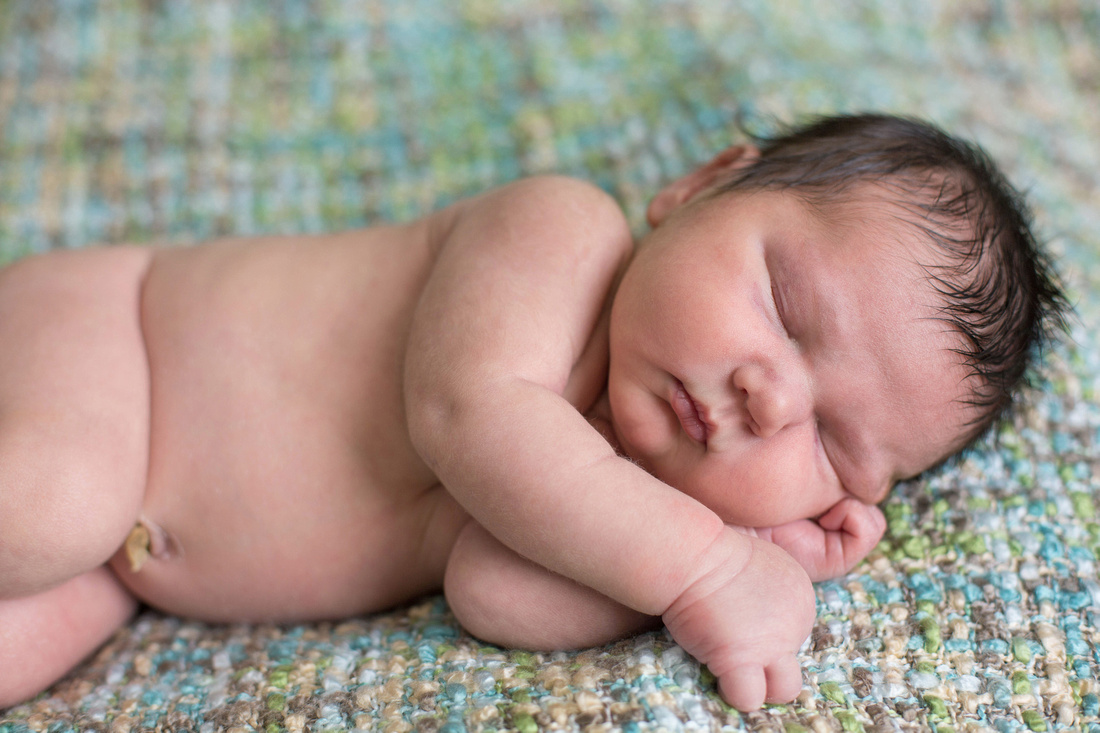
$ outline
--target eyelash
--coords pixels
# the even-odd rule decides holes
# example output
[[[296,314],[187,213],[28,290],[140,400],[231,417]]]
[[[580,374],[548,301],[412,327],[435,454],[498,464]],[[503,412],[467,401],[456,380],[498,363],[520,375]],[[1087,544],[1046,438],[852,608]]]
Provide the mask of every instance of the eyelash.
[[[777,294],[774,282],[771,285],[771,293],[775,310],[779,321],[785,333],[790,337],[790,329],[789,329],[780,306],[780,300]]]

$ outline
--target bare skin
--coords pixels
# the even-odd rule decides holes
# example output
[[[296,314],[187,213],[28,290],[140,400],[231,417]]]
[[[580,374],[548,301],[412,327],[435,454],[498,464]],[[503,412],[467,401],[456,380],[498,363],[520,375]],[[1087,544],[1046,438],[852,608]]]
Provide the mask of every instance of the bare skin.
[[[761,396],[744,400],[742,428],[718,412],[723,379],[683,360],[684,350],[658,338],[658,351],[642,347],[646,289],[660,262],[638,255],[615,202],[585,183],[553,177],[520,181],[406,225],[315,237],[230,240],[181,249],[112,248],[59,253],[24,260],[0,272],[0,578],[0,669],[22,669],[19,680],[0,674],[0,708],[24,700],[58,679],[128,619],[139,600],[174,614],[215,621],[328,619],[384,609],[444,587],[455,613],[470,632],[497,643],[534,648],[570,648],[603,642],[664,621],[676,639],[714,671],[726,700],[743,709],[794,698],[802,684],[795,653],[810,630],[815,606],[810,581],[845,572],[872,550],[885,528],[876,503],[894,480],[935,462],[956,436],[942,427],[917,445],[893,433],[874,446],[850,430],[812,439],[814,475],[770,477],[739,461],[776,443],[796,456],[815,404],[829,405],[831,424],[851,423],[842,388],[807,365],[808,408],[783,424]],[[716,176],[752,157],[738,147],[665,190],[650,211],[657,232],[700,199]],[[841,352],[869,351],[871,392],[910,379],[880,340],[853,337],[867,323],[846,321],[806,350],[838,338]],[[929,406],[926,392],[961,383],[945,355],[940,379],[912,399],[889,404],[917,422],[957,418],[947,398]],[[660,371],[692,389],[693,407],[655,396],[668,386],[638,391]],[[136,572],[122,544],[137,522],[150,531],[150,557]],[[724,320],[686,311],[684,337],[713,343]],[[788,200],[747,203],[739,221],[795,212]],[[916,329],[904,348],[943,347],[938,332]],[[717,450],[739,430],[752,451]],[[76,598],[86,610],[75,624],[60,617]],[[801,480],[808,498],[793,504],[785,491]],[[706,207],[696,213],[711,231],[723,225]],[[865,410],[872,426],[886,420],[877,408]],[[851,250],[852,261],[872,263],[864,250]],[[654,239],[653,258],[672,251]]]

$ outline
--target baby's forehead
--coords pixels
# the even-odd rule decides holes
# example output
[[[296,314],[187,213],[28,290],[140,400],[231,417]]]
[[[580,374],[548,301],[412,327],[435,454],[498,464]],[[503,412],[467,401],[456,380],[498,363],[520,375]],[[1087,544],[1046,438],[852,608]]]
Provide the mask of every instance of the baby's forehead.
[[[930,245],[939,231],[954,237],[971,235],[973,224],[964,217],[948,219],[941,214],[931,215],[943,190],[929,185],[911,184],[900,176],[895,179],[879,179],[853,182],[841,187],[822,190],[792,188],[787,193],[800,199],[811,213],[826,225],[875,227],[889,229],[904,227],[915,228],[922,233]]]
[[[922,199],[912,195],[908,198],[894,188],[876,183],[858,185],[840,195],[836,193],[826,200],[810,199],[804,201],[805,208],[835,243],[840,244],[857,237],[872,246],[867,250],[844,247],[837,247],[838,258],[873,257],[886,266],[906,268],[927,297],[920,304],[940,311],[951,304],[943,286],[954,280],[974,274],[959,270],[959,248],[968,249],[975,240],[975,226],[964,217],[947,220],[943,216],[929,216]]]

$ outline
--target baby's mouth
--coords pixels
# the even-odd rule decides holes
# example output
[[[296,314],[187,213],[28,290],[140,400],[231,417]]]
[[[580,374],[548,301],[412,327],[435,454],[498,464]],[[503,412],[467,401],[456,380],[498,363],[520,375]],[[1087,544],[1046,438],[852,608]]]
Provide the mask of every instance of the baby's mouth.
[[[699,405],[687,391],[682,382],[676,379],[676,388],[670,402],[672,408],[677,416],[684,431],[689,437],[705,446],[706,444],[709,430]]]

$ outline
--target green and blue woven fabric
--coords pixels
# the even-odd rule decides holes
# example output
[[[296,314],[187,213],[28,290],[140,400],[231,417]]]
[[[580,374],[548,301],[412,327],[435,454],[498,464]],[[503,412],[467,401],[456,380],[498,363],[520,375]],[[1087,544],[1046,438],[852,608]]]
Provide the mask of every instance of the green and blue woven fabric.
[[[960,0],[949,2],[743,0],[0,0],[0,259],[5,262],[31,252],[117,242],[193,242],[221,235],[331,231],[408,218],[518,176],[551,171],[589,178],[618,198],[639,233],[647,200],[659,185],[739,138],[738,119],[754,130],[820,113],[874,110],[919,115],[983,144],[1030,196],[1040,233],[1055,255],[1078,308],[1071,335],[1053,350],[1011,425],[965,459],[901,486],[884,504],[890,527],[880,546],[851,575],[817,585],[818,621],[801,657],[806,686],[796,702],[742,715],[722,704],[709,673],[660,632],[597,649],[538,655],[484,646],[460,630],[441,597],[339,624],[213,626],[145,611],[74,673],[34,700],[0,713],[0,733],[153,730],[379,731],[602,730],[645,731],[1100,731],[1100,516],[1100,297],[1100,4],[1095,0]]]

